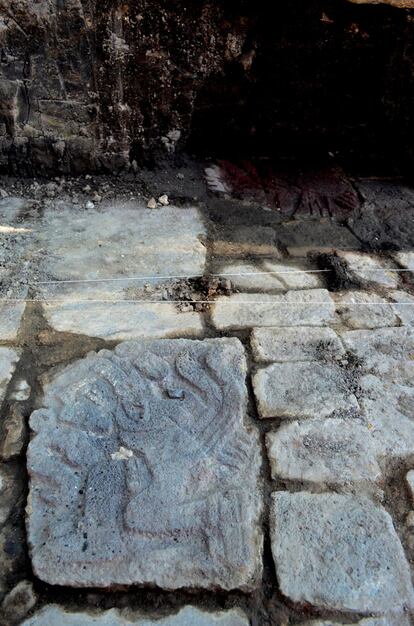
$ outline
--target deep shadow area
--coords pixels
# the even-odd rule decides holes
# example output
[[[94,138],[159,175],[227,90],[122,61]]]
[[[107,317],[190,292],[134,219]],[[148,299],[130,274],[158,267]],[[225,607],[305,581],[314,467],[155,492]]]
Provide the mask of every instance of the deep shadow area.
[[[348,171],[362,175],[408,173],[412,155],[413,127],[412,115],[413,89],[413,18],[410,12],[383,6],[366,6],[327,0],[306,3],[296,0],[280,3],[260,1],[251,4],[255,14],[240,57],[226,64],[221,71],[209,77],[196,99],[188,147],[198,154],[230,159],[271,156],[283,161],[305,164],[325,163],[329,153]]]

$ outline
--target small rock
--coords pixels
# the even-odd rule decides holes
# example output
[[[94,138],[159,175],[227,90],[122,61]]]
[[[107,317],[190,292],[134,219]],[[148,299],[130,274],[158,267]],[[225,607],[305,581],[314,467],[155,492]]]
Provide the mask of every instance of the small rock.
[[[409,489],[412,502],[414,503],[414,470],[410,470],[407,474],[406,477],[406,481]]]
[[[96,192],[93,196],[93,201],[97,203],[100,203],[102,200],[102,196],[97,193]]]
[[[148,201],[147,206],[147,208],[150,209],[156,209],[157,207],[157,201],[153,197]]]
[[[407,515],[405,522],[407,527],[410,528],[414,528],[414,511],[410,511]]]
[[[50,182],[45,186],[45,190],[46,194],[49,198],[54,198],[56,194],[57,188],[58,190],[58,186],[56,183]]]
[[[169,204],[169,200],[168,195],[164,194],[158,198],[158,202],[162,205],[164,206],[168,206]]]
[[[6,417],[3,424],[2,439],[0,446],[0,456],[4,461],[8,461],[13,458],[21,454],[25,442],[27,430],[24,417],[18,404],[13,404],[11,407],[10,412]]]
[[[87,201],[85,205],[85,208],[89,210],[94,209],[94,205],[95,206],[93,202],[91,201]]]
[[[180,173],[177,174],[177,179],[182,180],[184,180],[185,177],[184,174]]]
[[[34,591],[32,583],[26,580],[22,580],[5,597],[1,606],[1,612],[3,619],[8,620],[6,623],[11,624],[16,624],[27,615],[27,613],[37,604],[37,597]]]
[[[91,191],[91,187],[90,185],[86,185],[83,189],[84,192],[86,193],[90,193]]]
[[[11,398],[12,400],[21,401],[26,401],[29,397],[31,392],[31,388],[27,381],[23,379],[19,379],[21,380],[16,381],[13,392],[12,391]]]
[[[134,455],[133,451],[122,446],[120,446],[119,450],[114,453],[111,454],[111,458],[116,461],[123,460],[127,460],[133,457]]]
[[[4,189],[0,189],[0,198],[7,198],[9,194]]]
[[[9,383],[15,370],[15,368],[20,356],[20,352],[10,348],[4,347],[0,347],[0,401],[2,401],[4,397]]]

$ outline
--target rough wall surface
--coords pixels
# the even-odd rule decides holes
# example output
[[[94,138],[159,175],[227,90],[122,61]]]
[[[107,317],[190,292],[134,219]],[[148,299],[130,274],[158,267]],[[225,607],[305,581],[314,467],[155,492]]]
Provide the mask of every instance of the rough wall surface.
[[[107,171],[119,171],[132,162],[142,163],[186,147],[192,135],[195,142],[206,141],[198,126],[211,135],[211,119],[223,119],[223,125],[244,138],[257,134],[272,137],[273,129],[298,129],[299,135],[310,128],[320,133],[325,121],[328,135],[338,110],[324,111],[322,92],[337,89],[330,79],[339,74],[331,47],[339,46],[345,66],[359,67],[360,50],[375,68],[386,86],[379,94],[373,89],[372,107],[383,109],[393,122],[401,120],[401,137],[412,133],[410,98],[412,91],[412,50],[409,43],[414,26],[410,12],[384,7],[358,7],[341,0],[315,0],[309,7],[291,0],[276,8],[264,3],[202,0],[198,2],[153,0],[0,0],[0,169],[20,173]],[[354,110],[358,113],[359,82],[343,75],[344,92],[339,99],[348,117],[339,121],[349,132],[363,126],[368,114],[362,106],[361,119],[353,124]],[[303,95],[302,111],[298,110],[296,94]],[[254,102],[257,119],[252,118],[249,103]],[[392,3],[409,8],[412,0]]]
[[[217,70],[227,61],[241,54],[247,24],[243,17],[235,14],[231,17],[220,3],[180,1],[170,8],[162,1],[131,0],[127,2],[83,0],[17,0],[0,0],[1,76],[0,83],[0,114],[2,123],[0,143],[0,165],[24,168],[82,171],[86,168],[117,170],[129,162],[131,152],[139,159],[157,148],[170,153],[190,122],[195,95],[206,76]]]

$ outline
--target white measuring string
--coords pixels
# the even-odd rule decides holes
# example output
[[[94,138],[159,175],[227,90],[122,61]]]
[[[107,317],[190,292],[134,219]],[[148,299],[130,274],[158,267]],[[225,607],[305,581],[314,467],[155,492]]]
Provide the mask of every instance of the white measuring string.
[[[237,277],[273,275],[296,274],[309,274],[328,273],[333,271],[330,269],[313,269],[309,270],[272,270],[252,272],[230,272],[203,274],[180,275],[133,276],[83,279],[71,279],[53,280],[37,281],[36,284],[41,285],[53,284],[57,285],[62,284],[72,284],[104,282],[142,281],[183,279],[206,278]],[[414,272],[414,269],[391,269],[385,268],[383,269],[364,269],[363,273],[380,272]]]
[[[261,304],[275,307],[308,306],[306,307],[319,306],[326,306],[330,303],[326,301],[318,302],[305,302],[301,301],[293,302],[284,301],[274,302],[270,300],[237,300],[227,296],[220,296],[219,299],[211,300],[198,300],[194,299],[188,300],[175,300],[177,299],[165,300],[109,299],[65,298],[54,299],[40,298],[0,298],[0,303],[17,303],[21,302],[30,303],[60,303],[64,304],[77,303],[87,303],[94,304],[99,303],[116,304],[120,303],[125,304],[170,304],[174,303],[181,304],[212,304],[223,303],[233,305],[245,304],[249,305],[256,304]],[[346,303],[347,307],[358,306],[383,306],[387,305],[408,306],[414,306],[414,301],[412,302],[364,302]],[[268,294],[282,297],[285,294]],[[312,288],[305,291],[313,292]]]
[[[186,279],[199,278],[241,277],[246,276],[284,274],[291,274],[324,273],[332,271],[328,269],[316,269],[314,270],[275,270],[269,271],[247,272],[218,273],[204,274],[180,275],[139,276],[106,278],[78,279],[58,280],[37,281],[36,284],[56,284],[79,283],[108,282],[114,282],[152,280]]]

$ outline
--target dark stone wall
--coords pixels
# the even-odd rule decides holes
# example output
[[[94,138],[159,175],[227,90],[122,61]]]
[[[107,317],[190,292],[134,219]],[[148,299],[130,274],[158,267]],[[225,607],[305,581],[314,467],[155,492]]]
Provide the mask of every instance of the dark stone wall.
[[[62,0],[0,0],[0,170],[22,174],[60,173],[94,171],[122,171],[135,160],[139,166],[187,149],[199,152],[263,151],[275,155],[289,148],[296,152],[316,145],[354,155],[379,149],[378,133],[383,135],[384,152],[396,151],[396,159],[407,162],[413,158],[414,12],[382,6],[357,6],[342,0],[287,0],[282,4],[261,0]]]

